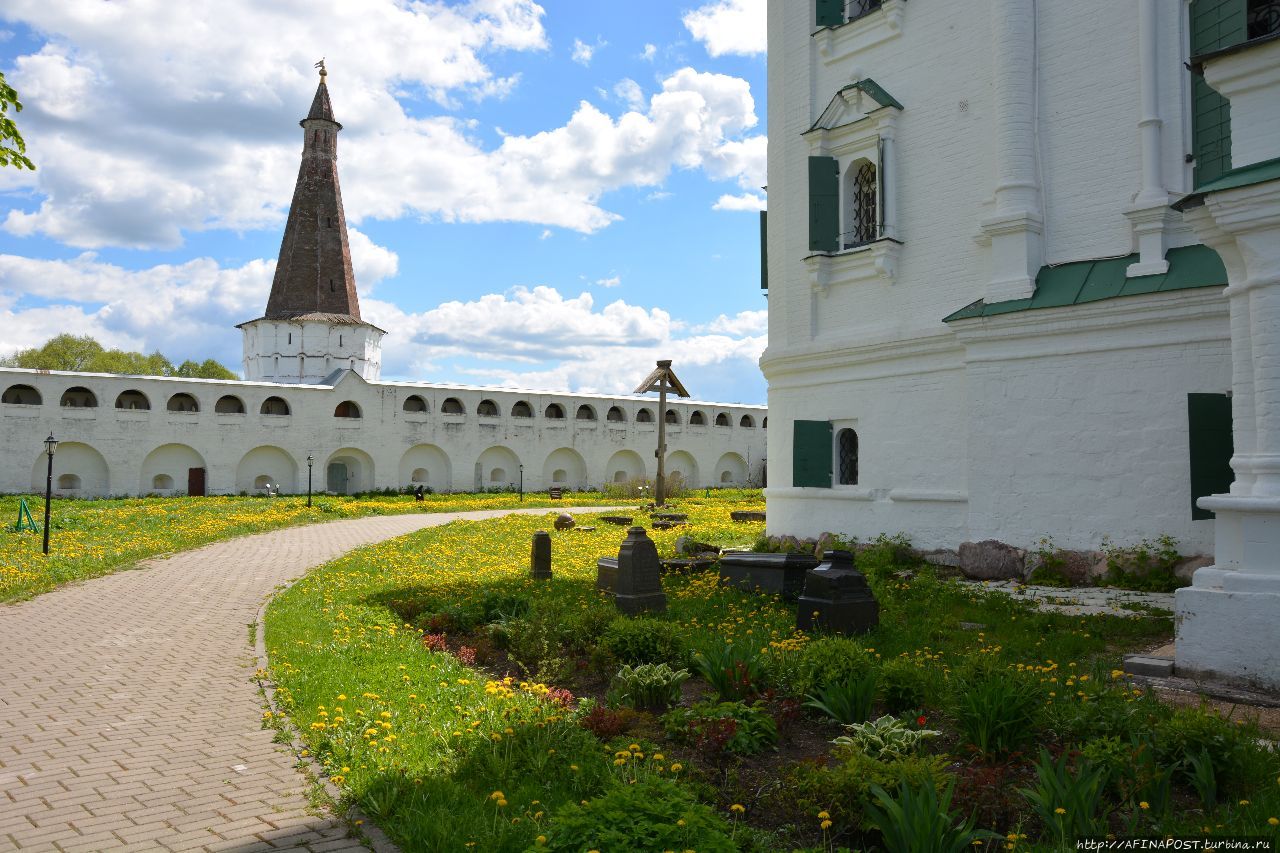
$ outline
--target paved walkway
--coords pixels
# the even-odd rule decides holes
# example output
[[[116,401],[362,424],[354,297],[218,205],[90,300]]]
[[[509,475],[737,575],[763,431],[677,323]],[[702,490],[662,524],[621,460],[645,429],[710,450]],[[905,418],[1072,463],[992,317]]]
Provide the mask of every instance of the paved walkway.
[[[308,814],[305,780],[288,749],[272,742],[274,731],[261,727],[262,703],[252,676],[256,665],[249,628],[266,596],[278,586],[351,549],[457,519],[493,518],[510,510],[369,517],[294,528],[240,538],[142,564],[143,568],[57,589],[24,603],[0,607],[0,850],[102,851],[111,849],[236,851],[301,850],[317,852],[363,850],[338,819]],[[539,515],[549,509],[520,510]]]

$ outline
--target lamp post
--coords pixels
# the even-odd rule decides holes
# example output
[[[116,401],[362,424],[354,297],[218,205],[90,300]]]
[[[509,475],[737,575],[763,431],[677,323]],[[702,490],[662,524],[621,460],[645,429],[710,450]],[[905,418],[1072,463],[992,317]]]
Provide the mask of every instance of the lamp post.
[[[52,461],[58,442],[51,432],[48,438],[44,440],[45,447],[48,459],[43,534],[43,555],[49,555],[49,530],[51,507],[52,475]]]
[[[519,464],[519,501],[522,502],[523,500],[523,464]]]
[[[314,458],[310,453],[306,459],[308,470],[308,482],[307,505],[309,509],[312,505],[312,474],[314,462]]]

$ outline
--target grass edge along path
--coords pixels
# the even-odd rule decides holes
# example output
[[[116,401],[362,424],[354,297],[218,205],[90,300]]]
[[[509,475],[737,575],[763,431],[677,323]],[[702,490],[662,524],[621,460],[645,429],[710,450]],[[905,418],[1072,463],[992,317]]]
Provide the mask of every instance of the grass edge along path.
[[[307,524],[374,515],[531,508],[555,509],[567,504],[602,505],[619,503],[617,499],[598,492],[567,493],[557,502],[540,493],[503,493],[452,493],[425,495],[425,500],[417,503],[411,495],[313,496],[313,507],[307,508],[305,496],[272,497],[242,496],[54,500],[50,526],[51,550],[47,557],[41,553],[41,534],[13,529],[20,499],[25,497],[38,519],[43,496],[1,495],[0,505],[0,603],[24,600],[62,585],[137,567],[139,563],[236,537]]]

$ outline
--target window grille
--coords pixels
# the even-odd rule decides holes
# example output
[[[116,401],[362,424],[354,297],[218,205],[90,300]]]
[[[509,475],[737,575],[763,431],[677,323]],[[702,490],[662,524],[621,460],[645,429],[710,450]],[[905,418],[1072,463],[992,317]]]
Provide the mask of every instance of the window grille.
[[[879,238],[879,227],[877,211],[877,179],[875,166],[866,161],[856,172],[852,186],[847,190],[853,193],[852,203],[849,207],[852,222],[846,223],[850,226],[843,236],[843,245],[845,249],[853,248],[873,242]]]
[[[846,0],[845,7],[845,17],[846,21],[852,21],[878,10],[882,4],[882,0]]]
[[[838,439],[839,467],[839,483],[843,485],[856,485],[858,481],[858,435],[853,429],[844,429],[839,432]]]
[[[1247,39],[1253,39],[1260,38],[1280,31],[1280,0],[1250,0],[1247,11]]]

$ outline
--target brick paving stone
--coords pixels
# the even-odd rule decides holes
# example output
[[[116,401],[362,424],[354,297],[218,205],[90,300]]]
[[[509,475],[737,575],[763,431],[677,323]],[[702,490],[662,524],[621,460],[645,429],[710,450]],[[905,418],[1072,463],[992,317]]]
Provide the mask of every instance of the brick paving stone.
[[[86,582],[65,586],[0,612],[0,778],[0,851],[146,849],[277,850],[285,843],[302,852],[365,850],[334,816],[306,816],[306,780],[294,769],[295,757],[261,728],[262,704],[251,676],[257,663],[246,629],[275,588],[354,548],[456,520],[500,517],[510,510],[369,517],[287,529],[217,543]]]

